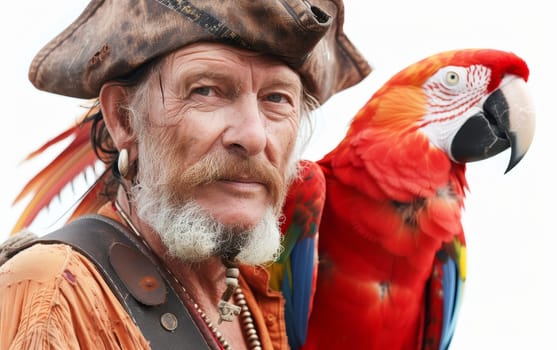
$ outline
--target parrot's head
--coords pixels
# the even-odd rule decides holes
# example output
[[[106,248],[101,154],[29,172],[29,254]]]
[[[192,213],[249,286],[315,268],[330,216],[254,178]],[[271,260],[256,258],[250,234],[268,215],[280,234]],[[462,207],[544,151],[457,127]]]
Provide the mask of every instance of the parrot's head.
[[[380,96],[394,95],[393,100],[400,104],[401,93],[392,93],[396,91],[404,91],[406,105],[397,107],[406,124],[411,117],[413,126],[425,134],[432,145],[443,150],[454,161],[460,163],[482,160],[493,156],[511,147],[511,156],[506,172],[513,168],[524,156],[532,142],[535,126],[535,115],[532,100],[526,85],[529,73],[528,67],[524,60],[512,53],[493,49],[465,49],[444,52],[431,56],[408,67],[397,74],[384,86],[384,91],[377,91]]]

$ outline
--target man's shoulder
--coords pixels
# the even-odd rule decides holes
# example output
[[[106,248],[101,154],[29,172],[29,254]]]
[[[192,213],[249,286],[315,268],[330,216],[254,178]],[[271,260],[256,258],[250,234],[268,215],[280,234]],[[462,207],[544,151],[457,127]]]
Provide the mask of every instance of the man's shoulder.
[[[47,244],[37,243],[25,249],[24,249],[0,266],[0,286],[11,285],[22,281],[31,280],[38,282],[45,282],[57,277],[64,272],[70,260],[72,254],[77,254],[71,247],[65,244]]]

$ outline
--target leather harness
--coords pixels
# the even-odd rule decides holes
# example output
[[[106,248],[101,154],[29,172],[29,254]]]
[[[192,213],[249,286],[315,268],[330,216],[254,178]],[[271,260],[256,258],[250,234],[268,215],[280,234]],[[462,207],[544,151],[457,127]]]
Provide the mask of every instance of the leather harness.
[[[55,244],[59,243],[68,244],[92,261],[132,319],[141,330],[153,349],[221,349],[198,314],[189,302],[184,303],[174,288],[172,281],[167,271],[160,268],[161,264],[148,248],[142,243],[140,239],[116,221],[100,215],[88,215],[77,219],[57,230],[30,242],[11,254],[11,256],[25,248],[37,243]]]

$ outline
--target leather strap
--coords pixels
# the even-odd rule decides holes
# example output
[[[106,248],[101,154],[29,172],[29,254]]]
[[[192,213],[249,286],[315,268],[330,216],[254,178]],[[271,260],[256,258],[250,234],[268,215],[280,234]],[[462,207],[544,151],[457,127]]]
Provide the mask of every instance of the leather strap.
[[[39,238],[35,243],[62,243],[70,245],[94,263],[133,320],[139,327],[153,349],[220,349],[202,321],[191,305],[184,304],[177,293],[172,287],[166,272],[158,268],[157,259],[134,234],[118,223],[106,217],[98,215],[88,215],[78,219],[53,232]]]

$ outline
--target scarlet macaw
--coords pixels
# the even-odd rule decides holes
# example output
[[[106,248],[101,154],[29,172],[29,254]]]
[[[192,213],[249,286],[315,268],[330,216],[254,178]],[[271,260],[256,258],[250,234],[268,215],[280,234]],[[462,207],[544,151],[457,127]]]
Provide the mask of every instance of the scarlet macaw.
[[[414,64],[398,73],[379,89],[355,116],[345,137],[338,146],[318,162],[326,178],[326,198],[319,230],[319,270],[305,349],[446,349],[451,342],[465,278],[465,240],[461,220],[461,212],[468,187],[465,175],[465,162],[484,160],[511,147],[511,156],[507,171],[514,167],[526,153],[534,134],[534,112],[526,87],[529,71],[525,61],[511,53],[488,49],[465,49],[437,54]]]

